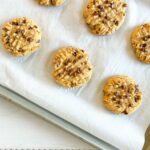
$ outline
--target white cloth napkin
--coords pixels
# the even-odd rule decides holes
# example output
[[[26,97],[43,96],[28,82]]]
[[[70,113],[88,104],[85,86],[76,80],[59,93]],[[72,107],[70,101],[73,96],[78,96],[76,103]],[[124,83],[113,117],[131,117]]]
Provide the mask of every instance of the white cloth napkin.
[[[150,66],[139,62],[135,57],[133,50],[130,44],[130,39],[131,33],[134,27],[143,23],[150,21],[149,15],[150,13],[150,0],[127,0],[128,6],[127,14],[124,25],[115,33],[111,36],[103,36],[103,37],[92,35],[85,24],[82,16],[83,10],[86,4],[86,0],[68,0],[66,4],[61,7],[54,7],[52,8],[39,6],[34,0],[0,0],[0,22],[1,26],[5,22],[15,17],[28,17],[37,22],[43,32],[41,47],[38,52],[34,53],[33,55],[22,58],[15,58],[6,53],[1,44],[0,51],[0,83],[16,91],[30,99],[36,103],[93,134],[94,135],[118,147],[123,150],[141,150],[144,142],[144,133],[150,122],[150,103],[149,99],[150,95],[150,82],[149,78],[150,74]],[[51,75],[52,67],[52,60],[53,52],[58,49],[66,46],[73,46],[82,48],[86,50],[90,58],[93,65],[94,73],[91,81],[85,86],[77,90],[67,90],[57,85],[53,80]],[[102,104],[102,90],[105,80],[112,75],[127,75],[135,79],[144,93],[143,104],[137,112],[129,116],[119,115],[114,115],[105,109]]]

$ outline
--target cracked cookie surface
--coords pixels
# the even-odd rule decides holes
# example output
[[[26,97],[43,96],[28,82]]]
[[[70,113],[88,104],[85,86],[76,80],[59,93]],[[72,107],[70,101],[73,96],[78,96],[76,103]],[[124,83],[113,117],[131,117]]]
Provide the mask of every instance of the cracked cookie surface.
[[[120,26],[121,26],[124,21],[126,12],[127,4],[121,0],[89,0],[89,1],[84,11],[83,15],[85,19],[85,21],[89,27],[92,33],[99,35],[109,35],[118,30]]]
[[[109,78],[107,82],[104,87],[103,92],[104,93],[103,102],[106,108],[114,113],[119,114],[127,114],[125,115],[132,113],[138,109],[141,104],[142,100],[142,93],[139,88],[135,81],[127,76],[114,76],[110,78]]]
[[[12,20],[12,21],[5,23],[3,27],[2,26],[1,36],[2,42],[6,50],[10,53],[15,56],[24,56],[32,53],[36,51],[40,46],[41,37],[41,33],[39,27],[30,19],[26,18],[22,17],[24,18],[17,18]]]
[[[38,1],[40,5],[51,6],[52,5],[53,6],[57,6],[61,5],[66,1],[64,0],[38,0]]]
[[[83,85],[88,82],[91,78],[92,74],[92,67],[89,61],[87,53],[83,50],[78,48],[68,47],[67,48],[63,48],[59,49],[57,53],[55,55],[53,60],[54,66],[53,76],[56,82],[68,88],[77,88]]]
[[[150,23],[149,23],[142,25],[138,27],[134,30],[132,34],[131,41],[133,47],[135,51],[136,57],[142,62],[150,64]]]

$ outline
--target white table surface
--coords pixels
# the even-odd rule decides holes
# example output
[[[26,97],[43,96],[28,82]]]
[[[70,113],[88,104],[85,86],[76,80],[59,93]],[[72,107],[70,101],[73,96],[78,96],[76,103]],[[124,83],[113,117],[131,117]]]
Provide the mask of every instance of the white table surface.
[[[2,97],[0,97],[0,149],[3,148],[41,148],[62,149],[96,149],[91,146],[83,142],[79,139],[66,132],[59,128],[46,121],[38,116],[37,116],[17,105],[10,101],[9,101]]]

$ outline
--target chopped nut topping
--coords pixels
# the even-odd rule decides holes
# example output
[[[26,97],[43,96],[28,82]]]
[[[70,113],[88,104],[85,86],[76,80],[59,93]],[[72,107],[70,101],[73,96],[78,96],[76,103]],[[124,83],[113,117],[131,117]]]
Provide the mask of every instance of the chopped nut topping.
[[[75,56],[77,56],[77,52],[76,51],[72,54]]]

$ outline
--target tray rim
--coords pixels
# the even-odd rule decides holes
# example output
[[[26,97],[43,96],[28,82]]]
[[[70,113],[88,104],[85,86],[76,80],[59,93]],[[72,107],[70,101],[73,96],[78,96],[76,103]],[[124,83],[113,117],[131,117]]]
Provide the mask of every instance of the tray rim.
[[[5,86],[0,84],[0,96],[2,96],[8,99],[24,108],[37,115],[48,121],[53,124],[66,131],[73,135],[74,135],[79,138],[83,141],[95,147],[96,148],[103,150],[118,150],[120,149],[116,147],[111,144],[110,144],[103,140],[91,134],[77,126],[64,119],[59,116],[56,115],[49,110],[46,109],[33,102],[25,97],[16,92],[9,88]]]

